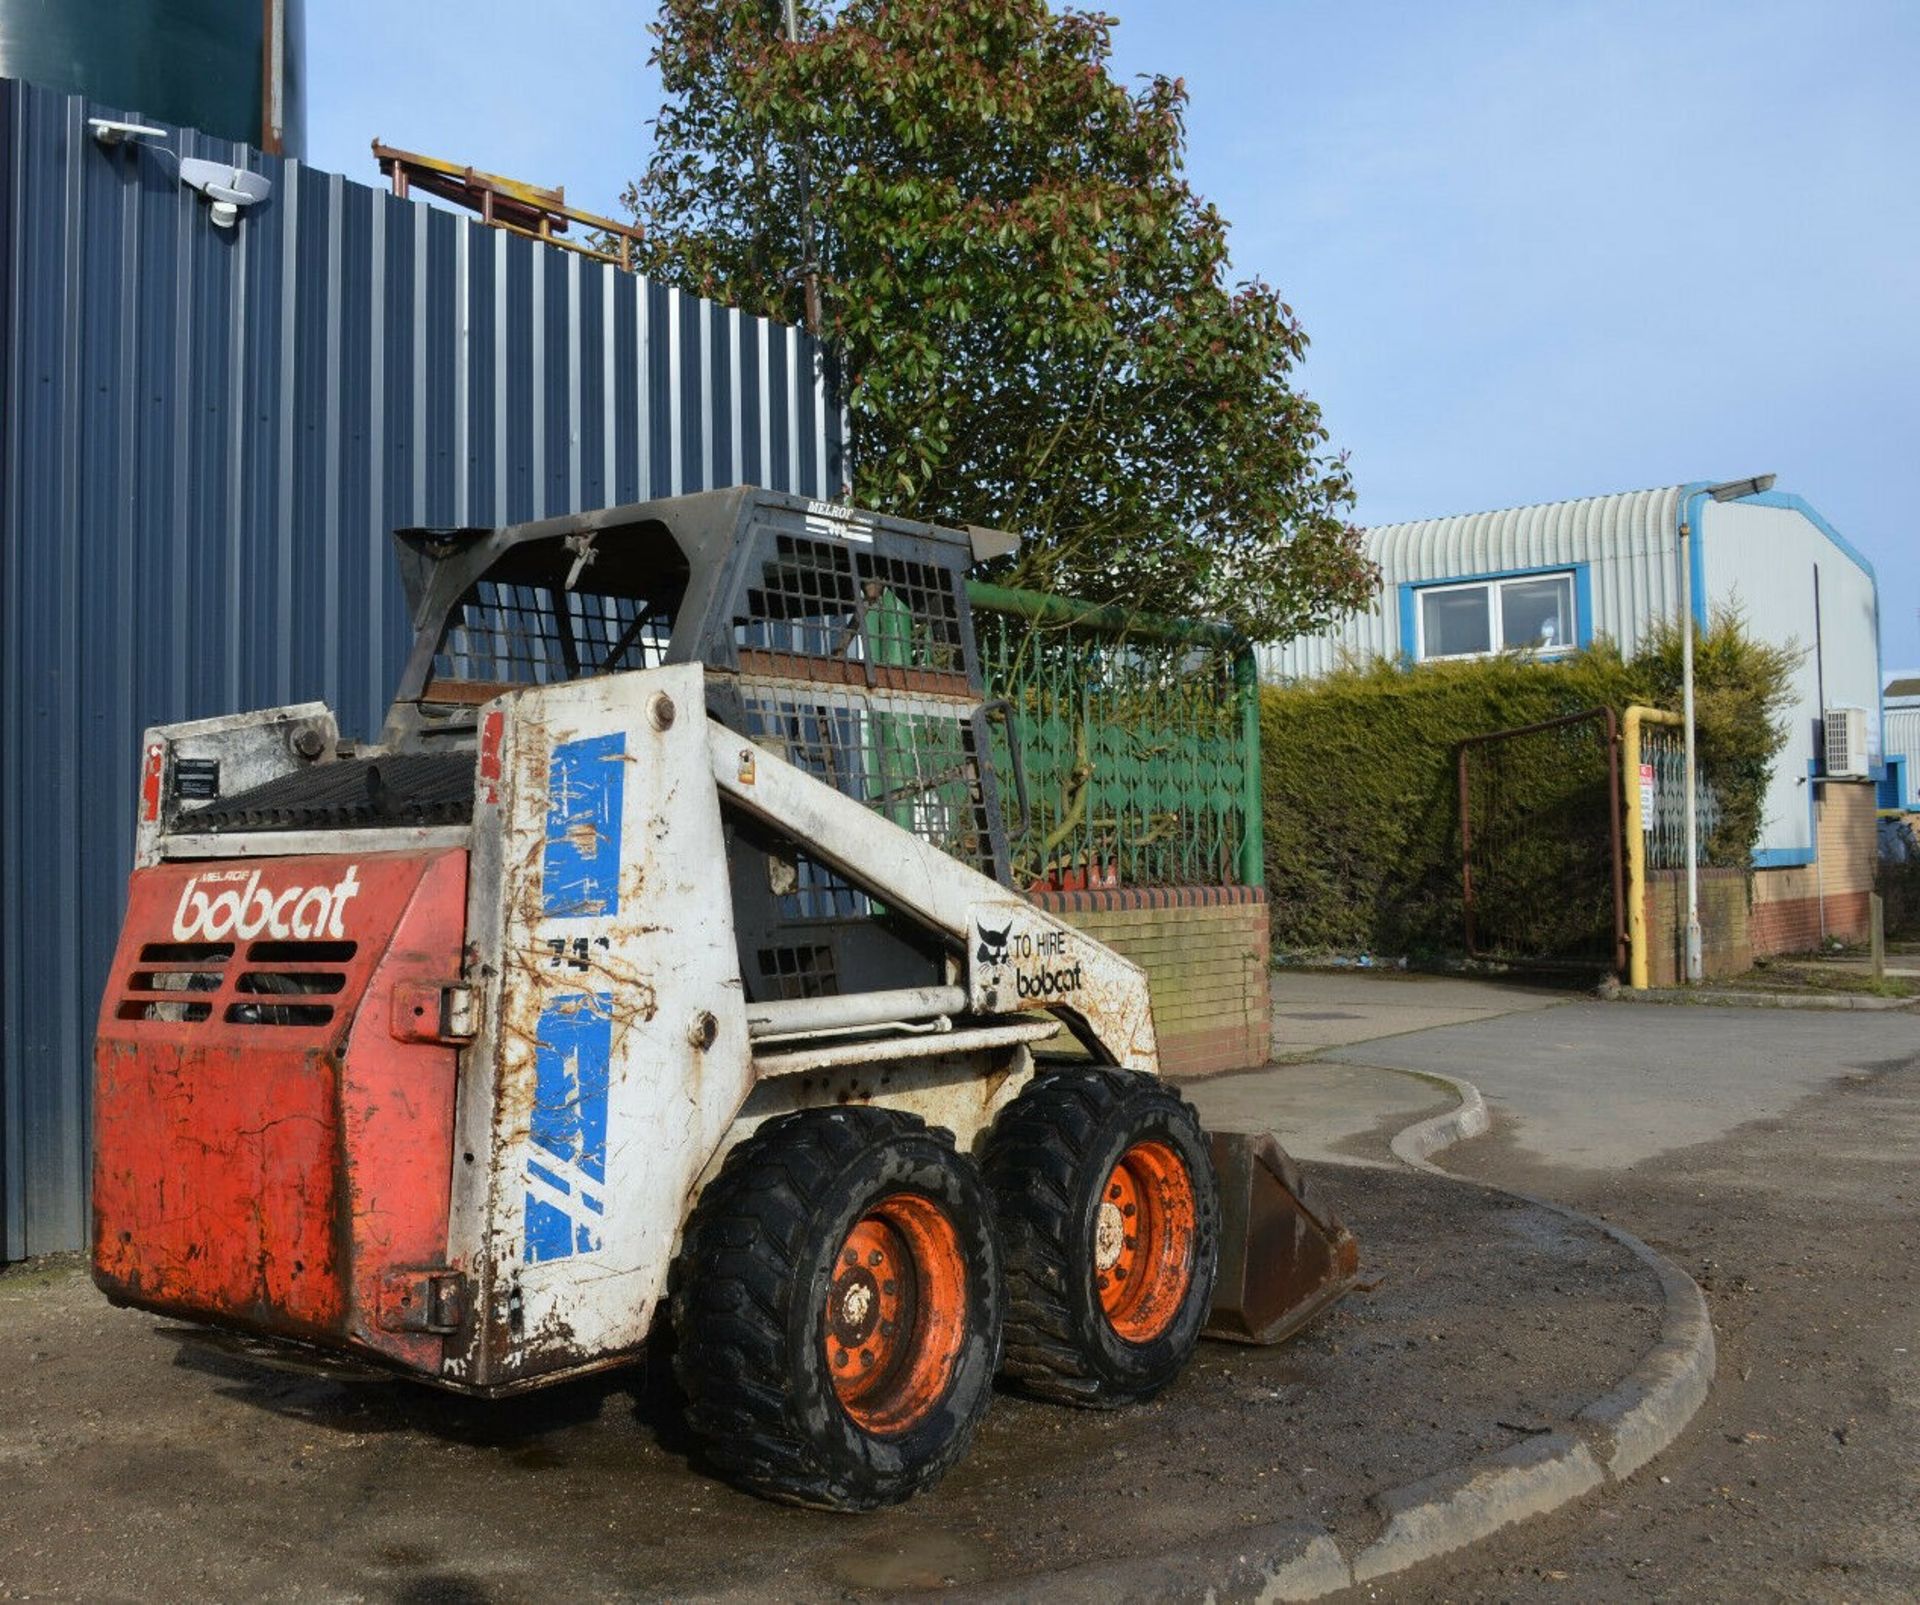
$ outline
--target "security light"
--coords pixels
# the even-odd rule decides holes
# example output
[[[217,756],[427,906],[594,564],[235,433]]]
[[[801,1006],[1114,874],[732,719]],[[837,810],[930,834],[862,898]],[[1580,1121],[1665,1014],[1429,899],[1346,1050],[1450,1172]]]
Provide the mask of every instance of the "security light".
[[[1708,494],[1717,502],[1727,502],[1762,493],[1770,489],[1776,481],[1776,475],[1769,473],[1746,479],[1724,482],[1710,487]]]
[[[179,165],[179,175],[182,182],[208,197],[210,219],[216,227],[227,228],[233,225],[241,209],[266,199],[271,193],[271,181],[260,174],[224,163],[197,158],[181,158]]]
[[[89,119],[89,127],[95,140],[104,148],[112,148],[128,142],[143,139],[163,140],[168,137],[168,129],[149,125],[97,117]]]

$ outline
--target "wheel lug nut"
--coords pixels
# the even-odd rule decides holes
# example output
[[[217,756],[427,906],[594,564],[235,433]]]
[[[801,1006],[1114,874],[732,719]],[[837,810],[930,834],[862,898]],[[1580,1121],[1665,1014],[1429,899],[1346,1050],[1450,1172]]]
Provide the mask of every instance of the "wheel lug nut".
[[[870,1252],[868,1259],[869,1266],[877,1267],[884,1263],[885,1256],[882,1251],[876,1249]]]
[[[889,1296],[895,1295],[897,1291],[897,1283],[892,1279],[885,1279],[882,1284],[882,1291],[884,1295]]]
[[[863,1367],[870,1367],[874,1362],[874,1357],[871,1349],[863,1349],[860,1354],[860,1360]]]
[[[849,1352],[844,1349],[838,1349],[835,1355],[835,1364],[839,1367],[844,1367],[849,1363],[850,1357]]]

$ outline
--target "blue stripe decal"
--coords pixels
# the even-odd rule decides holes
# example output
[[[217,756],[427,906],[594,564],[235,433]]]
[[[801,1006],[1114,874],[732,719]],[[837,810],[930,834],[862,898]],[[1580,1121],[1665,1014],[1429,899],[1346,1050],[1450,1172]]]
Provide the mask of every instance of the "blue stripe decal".
[[[570,1194],[572,1189],[566,1181],[549,1169],[530,1159],[528,1163],[528,1172],[534,1179],[545,1183],[559,1193]]]
[[[611,993],[562,995],[551,1000],[537,1026],[536,1082],[529,1137],[541,1156],[527,1160],[525,1260],[532,1263],[596,1251],[602,1244],[598,1224],[605,1210],[599,1194],[605,1183],[609,1073],[612,1037]],[[576,1198],[583,1213],[573,1213]]]
[[[584,918],[617,914],[625,761],[624,731],[559,744],[549,764],[545,854],[543,864],[543,913],[550,918]]]

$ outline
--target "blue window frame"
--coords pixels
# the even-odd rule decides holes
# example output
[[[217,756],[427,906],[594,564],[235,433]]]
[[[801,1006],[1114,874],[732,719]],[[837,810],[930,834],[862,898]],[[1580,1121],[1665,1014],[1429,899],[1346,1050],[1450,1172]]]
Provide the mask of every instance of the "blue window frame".
[[[1470,658],[1502,651],[1526,650],[1540,656],[1556,656],[1589,645],[1593,636],[1588,564],[1506,571],[1424,582],[1411,582],[1399,586],[1402,654],[1412,662]]]

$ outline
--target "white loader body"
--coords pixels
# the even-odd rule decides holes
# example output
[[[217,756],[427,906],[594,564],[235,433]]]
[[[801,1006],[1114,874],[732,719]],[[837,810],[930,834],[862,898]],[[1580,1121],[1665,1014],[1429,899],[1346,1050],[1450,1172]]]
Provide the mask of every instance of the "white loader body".
[[[1033,1074],[1029,1045],[1060,1030],[1043,1006],[1059,1008],[1119,1066],[1158,1069],[1146,976],[1134,964],[772,753],[706,719],[702,669],[689,664],[514,692],[483,711],[468,913],[475,1039],[462,1055],[450,1247],[477,1300],[470,1347],[446,1356],[442,1381],[487,1392],[627,1358],[650,1330],[687,1214],[728,1150],[774,1113],[857,1102],[909,1111],[949,1131],[967,1152]],[[742,810],[798,842],[870,896],[947,938],[950,986],[747,1005],[739,971],[722,834],[722,805]]]

